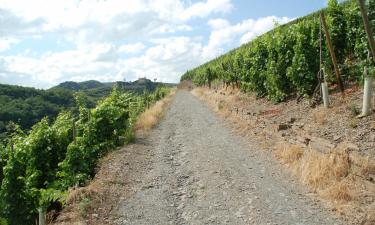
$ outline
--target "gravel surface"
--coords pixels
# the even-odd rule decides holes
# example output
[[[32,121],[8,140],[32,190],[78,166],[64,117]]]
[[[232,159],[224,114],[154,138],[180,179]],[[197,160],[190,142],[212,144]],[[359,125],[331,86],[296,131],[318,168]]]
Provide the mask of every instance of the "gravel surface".
[[[130,191],[119,201],[119,205],[112,210],[110,218],[113,224],[158,224],[162,225],[171,224],[321,224],[346,224],[337,218],[305,189],[292,180],[289,175],[281,172],[281,167],[267,152],[259,150],[255,144],[251,145],[244,139],[236,135],[205,105],[186,91],[178,91],[170,107],[162,121],[142,143],[143,147],[147,149],[147,164],[136,163],[142,167],[125,171],[132,178],[131,172],[137,174],[131,182]],[[139,170],[146,171],[141,174]]]

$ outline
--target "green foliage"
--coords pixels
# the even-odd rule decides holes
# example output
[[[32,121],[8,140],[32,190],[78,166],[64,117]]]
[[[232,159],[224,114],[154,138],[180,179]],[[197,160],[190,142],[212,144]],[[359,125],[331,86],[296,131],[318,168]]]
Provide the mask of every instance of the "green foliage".
[[[207,67],[209,68],[206,68],[205,75],[207,82],[209,86],[210,89],[211,87],[211,82],[213,81],[214,75],[211,68]]]
[[[32,193],[26,191],[26,180],[24,176],[25,172],[24,159],[24,152],[10,152],[9,157],[7,164],[4,168],[4,177],[1,188],[0,197],[1,204],[0,205],[2,208],[0,212],[2,217],[6,218],[9,224],[32,224],[32,209],[36,206],[32,204],[31,195]]]
[[[83,105],[90,109],[95,107],[97,101],[105,97],[110,95],[112,87],[116,84],[121,92],[130,91],[138,95],[145,91],[154,92],[161,83],[151,81],[147,79],[141,79],[133,82],[125,82],[103,83],[96,81],[87,81],[78,83],[74,82],[64,82],[57,86],[47,90],[40,90],[33,88],[23,87],[12,85],[6,85],[0,84],[0,142],[4,142],[6,135],[6,125],[12,121],[20,125],[22,129],[29,130],[36,123],[46,116],[49,118],[50,122],[54,120],[61,111],[68,110],[78,113],[75,103],[79,101],[79,106]]]
[[[292,83],[295,87],[298,94],[301,95],[308,94],[312,94],[314,86],[317,84],[317,78],[316,73],[319,69],[319,53],[313,40],[316,32],[312,32],[316,29],[319,29],[319,25],[313,21],[302,21],[301,23],[293,25],[294,32],[297,34],[295,36],[296,40],[293,49],[294,56],[292,57],[292,61],[291,65],[287,69],[287,76]]]
[[[343,6],[339,4],[337,0],[328,0],[327,15],[328,24],[332,43],[337,59],[338,63],[343,63],[345,56],[347,48],[346,45],[347,45],[346,34],[347,31],[346,20],[344,13]]]
[[[293,49],[291,47],[295,41],[289,37],[291,37],[290,32],[281,32],[280,30],[276,30],[272,36],[268,36],[267,40],[268,46],[268,60],[265,71],[263,73],[266,79],[265,81],[265,85],[268,95],[267,95],[270,100],[277,102],[284,100],[288,95],[292,87],[286,76],[288,67],[290,63],[292,56]]]
[[[7,219],[1,218],[0,219],[0,225],[7,225],[8,224],[6,220]]]
[[[347,108],[350,112],[352,117],[354,117],[360,114],[361,112],[359,108],[358,108],[356,104],[352,103],[348,106],[347,107]]]
[[[318,83],[317,74],[319,70],[319,28],[320,22],[319,11],[277,27],[273,30],[257,38],[246,44],[185,73],[180,80],[191,80],[197,85],[209,85],[206,75],[208,71],[214,71],[216,79],[227,85],[237,86],[243,91],[251,91],[256,93],[258,97],[265,97],[276,102],[282,101],[291,96],[310,96]],[[344,81],[358,81],[362,80],[363,67],[366,63],[367,54],[369,49],[360,12],[356,0],[350,0],[340,4],[335,0],[329,0],[328,8],[324,10],[327,16],[327,20],[332,40]],[[336,82],[336,78],[332,74],[332,64],[323,33],[323,50],[322,54],[323,64],[329,81]],[[375,20],[375,0],[369,0],[367,4],[371,23],[374,28]]]
[[[65,201],[68,192],[54,189],[53,188],[49,188],[47,189],[40,189],[39,191],[40,193],[39,204],[38,204],[40,208],[47,209],[49,206],[51,202],[60,202],[64,205]]]
[[[0,133],[6,132],[6,124],[12,121],[17,123],[24,129],[28,129],[47,115],[50,119],[54,119],[58,114],[58,113],[64,109],[71,109],[74,107],[73,92],[66,90],[39,90],[31,88],[0,84]]]
[[[7,154],[6,149],[1,143],[0,145],[0,183],[2,182],[3,178],[3,167],[5,166],[8,159],[7,160],[8,152]]]
[[[261,41],[255,40],[252,45],[248,50],[248,54],[245,58],[245,64],[248,68],[246,75],[242,78],[244,87],[245,86],[245,90],[252,91],[256,92],[259,97],[263,97],[263,96],[267,95],[267,91],[265,87],[265,77],[263,73],[266,68],[266,60],[268,56],[268,52],[265,44]]]
[[[372,31],[375,32],[374,30],[375,30],[375,0],[369,0],[368,9],[369,18],[371,26],[373,29]]]
[[[47,116],[33,126],[29,134],[25,135],[19,126],[11,123],[9,129],[6,145],[0,144],[0,166],[5,169],[0,171],[1,184],[0,197],[0,218],[5,218],[7,223],[11,225],[26,224],[32,224],[39,208],[48,208],[52,202],[59,202],[63,203],[66,196],[66,190],[72,185],[84,185],[94,174],[98,159],[116,146],[124,144],[124,136],[129,140],[134,137],[132,127],[138,115],[144,111],[147,105],[150,105],[164,97],[168,94],[170,88],[160,86],[152,93],[146,93],[139,95],[128,93],[121,93],[116,86],[109,96],[98,103],[94,109],[88,109],[87,104],[87,97],[79,93],[74,96],[79,107],[78,117],[75,118],[72,112],[64,111],[59,114],[54,122],[50,124]],[[72,137],[75,132],[75,139]]]

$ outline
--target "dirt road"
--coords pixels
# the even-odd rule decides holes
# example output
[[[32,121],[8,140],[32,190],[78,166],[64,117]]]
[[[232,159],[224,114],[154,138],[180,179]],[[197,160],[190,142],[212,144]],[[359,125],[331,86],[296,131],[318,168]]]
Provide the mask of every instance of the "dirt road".
[[[130,162],[132,168],[122,172],[127,174],[128,192],[119,202],[118,206],[112,209],[109,220],[114,224],[142,224],[146,225],[185,224],[316,224],[343,224],[317,201],[310,197],[305,189],[297,184],[287,175],[282,172],[280,166],[265,152],[258,149],[255,145],[251,146],[242,138],[237,136],[201,102],[186,91],[179,91],[160,125],[138,146],[141,150],[143,157],[136,157],[143,162]],[[137,143],[133,148],[137,148]]]

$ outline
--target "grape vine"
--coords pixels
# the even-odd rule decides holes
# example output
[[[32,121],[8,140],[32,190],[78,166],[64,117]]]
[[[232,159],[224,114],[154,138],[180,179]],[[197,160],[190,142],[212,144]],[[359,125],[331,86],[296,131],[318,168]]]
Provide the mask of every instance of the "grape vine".
[[[6,223],[10,225],[33,224],[37,215],[37,208],[49,208],[52,203],[58,202],[63,203],[67,188],[74,186],[81,186],[94,176],[95,169],[98,159],[116,147],[127,143],[132,136],[132,127],[139,114],[152,104],[166,96],[171,89],[166,87],[159,87],[152,93],[145,92],[141,95],[121,93],[116,87],[108,97],[98,103],[95,109],[88,109],[85,105],[84,97],[80,94],[76,94],[75,98],[80,111],[76,118],[71,112],[61,112],[53,123],[49,125],[48,118],[43,119],[32,127],[31,131],[26,135],[16,124],[5,146],[0,145],[0,179],[1,183],[0,196],[0,224]]]
[[[238,86],[241,90],[254,92],[260,97],[266,97],[272,101],[279,102],[290,96],[311,96],[318,83],[317,74],[319,70],[319,11],[277,27],[273,30],[260,36],[248,43],[194,69],[187,71],[180,80],[191,80],[197,85],[210,85],[213,80],[221,81],[226,86]],[[335,0],[328,0],[328,7],[324,10],[327,16],[327,20],[331,35],[332,42],[336,52],[340,69],[345,82],[357,82],[362,80],[363,66],[366,62],[367,54],[369,49],[359,8],[356,0],[350,0],[340,4]],[[323,59],[329,82],[336,82],[336,78],[332,74],[332,63],[323,39]],[[371,26],[375,25],[375,0],[368,0],[367,4]]]

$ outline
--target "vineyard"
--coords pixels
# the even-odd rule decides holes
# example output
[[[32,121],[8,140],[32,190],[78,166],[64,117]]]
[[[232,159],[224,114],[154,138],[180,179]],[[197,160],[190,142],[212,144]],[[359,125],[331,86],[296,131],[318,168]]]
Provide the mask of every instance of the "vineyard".
[[[275,102],[283,101],[292,96],[311,96],[319,83],[318,73],[320,69],[320,26],[319,11],[280,26],[248,43],[194,69],[188,71],[181,77],[181,81],[186,80],[191,80],[197,85],[206,85],[210,87],[213,82],[222,83],[226,86],[235,86],[246,92],[255,92],[258,97],[266,97]],[[370,74],[374,74],[374,67],[368,58],[369,47],[358,4],[353,0],[346,1],[340,4],[335,0],[329,0],[327,9],[323,9],[327,16],[327,22],[332,42],[343,79],[346,84],[363,81],[363,70],[364,66],[370,67]],[[333,70],[333,65],[323,36],[322,47],[322,65],[328,81],[332,83],[337,83]],[[375,0],[368,0],[367,5],[369,14],[370,26],[375,28]]]
[[[58,209],[63,204],[66,197],[68,188],[81,186],[94,176],[97,163],[100,158],[114,148],[130,142],[134,138],[133,127],[139,114],[152,104],[166,96],[171,88],[163,87],[158,87],[154,92],[141,94],[121,93],[116,86],[108,97],[98,102],[96,108],[89,110],[81,94],[76,94],[75,98],[80,113],[76,116],[70,111],[61,112],[53,123],[49,125],[48,118],[43,119],[32,127],[30,132],[26,133],[17,125],[13,123],[13,131],[8,137],[5,145],[0,145],[0,171],[1,190],[0,197],[0,224],[34,224],[39,210]]]

